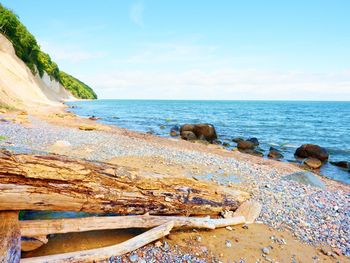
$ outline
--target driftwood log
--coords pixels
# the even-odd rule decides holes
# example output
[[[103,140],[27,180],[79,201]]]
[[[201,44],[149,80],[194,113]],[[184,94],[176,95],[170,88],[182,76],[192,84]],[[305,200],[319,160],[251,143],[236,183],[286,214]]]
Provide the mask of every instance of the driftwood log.
[[[68,263],[97,262],[108,259],[113,256],[119,256],[127,253],[137,249],[169,234],[169,233],[173,226],[174,222],[169,222],[154,228],[126,241],[116,245],[100,248],[82,251],[72,252],[54,255],[43,256],[39,257],[27,258],[21,260],[22,263],[41,263],[45,262],[56,263]]]
[[[0,262],[3,263],[9,263],[7,262],[15,263],[19,262],[21,254],[21,237],[20,230],[18,222],[18,211],[1,211],[0,214]]]
[[[136,169],[103,163],[90,162],[58,155],[43,155],[11,154],[5,151],[0,151],[0,210],[28,210],[79,211],[98,213],[136,214],[144,214],[148,212],[152,214],[169,215],[179,214],[184,215],[212,215],[217,214],[223,210],[236,210],[240,204],[250,197],[248,193],[230,188],[226,188],[213,183],[214,182],[197,181],[191,178],[154,175],[150,176],[140,175],[140,171]]]
[[[75,218],[56,219],[44,220],[28,220],[20,221],[21,236],[31,237],[44,236],[51,234],[59,234],[73,232],[78,232],[98,230],[136,228],[151,228],[171,221],[174,223],[174,227],[189,228],[199,228],[212,229],[241,224],[245,224],[245,218],[241,216],[223,219],[217,219],[193,217],[167,216],[160,216],[142,215],[140,216],[109,216],[97,217]]]
[[[31,251],[36,249],[48,243],[48,239],[46,235],[44,236],[36,236],[30,237],[22,236],[21,239],[21,250],[24,251]]]

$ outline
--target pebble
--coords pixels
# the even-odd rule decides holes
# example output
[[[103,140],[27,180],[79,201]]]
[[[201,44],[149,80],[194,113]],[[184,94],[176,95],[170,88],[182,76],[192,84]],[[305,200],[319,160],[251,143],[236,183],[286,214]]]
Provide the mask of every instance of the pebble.
[[[329,256],[330,256],[330,251],[326,250],[325,248],[321,248],[320,250],[322,254]]]
[[[227,240],[225,242],[226,247],[228,248],[232,247],[232,245],[231,241]]]
[[[139,258],[137,254],[135,253],[134,253],[129,256],[129,260],[132,262],[137,262]]]
[[[226,229],[230,231],[232,231],[233,230],[231,226],[226,226]]]
[[[262,252],[267,255],[271,252],[270,251],[269,248],[265,247],[263,249],[262,247]]]
[[[155,247],[161,247],[162,246],[162,242],[160,241],[158,241],[155,243]]]
[[[241,227],[244,229],[248,229],[249,228],[247,224],[245,224]]]

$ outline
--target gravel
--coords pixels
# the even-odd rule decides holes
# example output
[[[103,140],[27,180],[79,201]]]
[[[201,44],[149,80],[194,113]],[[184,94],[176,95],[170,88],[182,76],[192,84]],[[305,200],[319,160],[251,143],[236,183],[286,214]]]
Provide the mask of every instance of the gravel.
[[[292,180],[281,180],[281,175],[279,171],[266,167],[208,153],[193,151],[186,149],[171,148],[136,138],[120,135],[112,135],[108,132],[98,131],[81,131],[77,129],[52,125],[34,118],[30,118],[33,125],[26,127],[12,123],[1,123],[0,135],[8,138],[0,141],[0,146],[16,152],[33,152],[46,153],[49,146],[60,140],[67,141],[74,148],[88,148],[92,150],[83,158],[91,160],[105,161],[118,156],[162,156],[166,161],[187,164],[198,164],[206,166],[209,170],[214,168],[221,172],[225,172],[236,176],[243,185],[253,193],[253,199],[263,203],[263,208],[258,220],[272,227],[279,229],[289,229],[301,240],[311,245],[328,244],[333,248],[342,251],[346,256],[350,256],[350,192],[346,186],[338,189],[332,189],[328,187],[324,189],[299,183]],[[80,157],[78,152],[71,151],[71,157]],[[189,262],[201,262],[189,257]],[[158,251],[146,252],[147,253],[157,255]],[[124,262],[118,259],[110,262]],[[162,262],[181,262],[176,260]]]

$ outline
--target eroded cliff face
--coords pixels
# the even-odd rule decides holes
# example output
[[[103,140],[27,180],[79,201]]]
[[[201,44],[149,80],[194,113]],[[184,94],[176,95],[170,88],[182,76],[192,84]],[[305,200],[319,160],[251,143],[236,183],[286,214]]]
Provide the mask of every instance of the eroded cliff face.
[[[45,73],[42,79],[38,74],[34,75],[24,62],[16,56],[15,51],[12,44],[4,35],[0,34],[0,104],[4,104],[8,106],[20,109],[25,109],[31,107],[36,107],[40,105],[47,106],[60,106],[63,100],[74,99],[74,98],[59,82],[50,79],[50,77]]]

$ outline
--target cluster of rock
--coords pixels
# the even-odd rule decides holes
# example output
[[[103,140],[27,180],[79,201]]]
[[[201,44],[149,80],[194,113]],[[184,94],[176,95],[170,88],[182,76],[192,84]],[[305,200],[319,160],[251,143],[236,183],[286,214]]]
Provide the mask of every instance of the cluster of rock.
[[[175,125],[170,131],[170,136],[181,136],[182,139],[190,141],[194,141],[198,140],[210,143],[220,144],[226,147],[230,146],[230,144],[218,140],[217,134],[215,128],[212,124],[204,123],[200,124],[185,124],[180,127]],[[328,161],[329,155],[326,149],[318,145],[312,144],[304,144],[295,150],[295,157],[299,159],[303,159],[303,163],[311,169],[319,169],[324,163]],[[238,138],[231,139],[233,142],[237,143],[237,149],[241,152],[262,157],[264,156],[263,150],[259,146],[260,144],[258,139],[254,137],[246,139]],[[267,157],[271,159],[280,160],[284,158],[282,152],[278,149],[274,147],[270,147]],[[350,163],[345,161],[338,162],[329,162],[333,165],[350,170]]]
[[[304,164],[313,169],[319,169],[323,164],[323,163],[327,161],[329,157],[329,154],[326,149],[314,144],[304,144],[298,148],[297,149],[294,155],[298,158],[307,158],[304,160]]]

